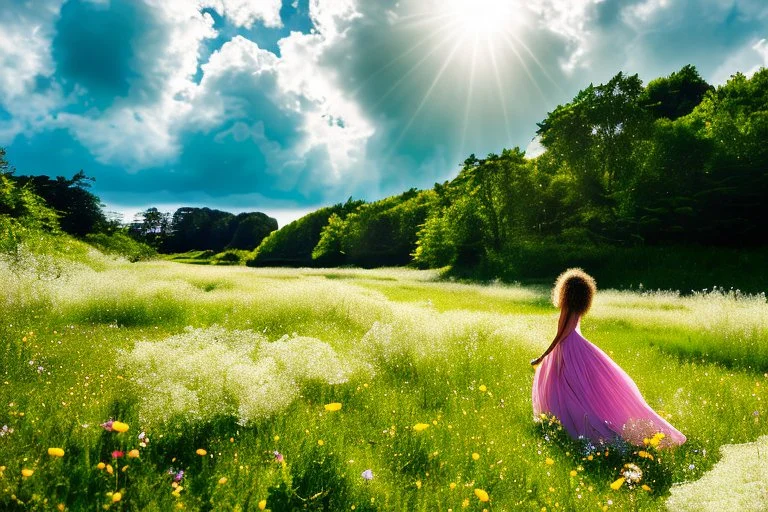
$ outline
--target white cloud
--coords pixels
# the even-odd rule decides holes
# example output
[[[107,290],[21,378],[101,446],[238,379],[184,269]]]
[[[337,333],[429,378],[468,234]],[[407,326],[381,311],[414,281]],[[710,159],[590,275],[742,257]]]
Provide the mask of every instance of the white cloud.
[[[145,0],[155,17],[150,29],[136,41],[136,66],[142,73],[132,84],[127,97],[117,99],[102,112],[78,114],[60,113],[52,125],[68,128],[79,141],[91,151],[97,161],[106,164],[120,165],[133,172],[146,167],[163,165],[173,161],[180,149],[174,129],[193,108],[188,100],[195,88],[192,78],[197,70],[200,47],[203,41],[216,36],[211,15],[201,13],[193,4],[158,0]]]
[[[12,141],[19,133],[33,129],[49,119],[49,112],[63,101],[60,89],[54,86],[40,90],[38,80],[48,77],[55,71],[50,52],[53,24],[58,15],[63,0],[51,0],[43,2],[21,2],[3,6],[0,10],[0,106],[12,115],[12,120],[5,122],[0,121],[0,144],[6,144]]]
[[[752,41],[733,52],[716,70],[711,79],[712,83],[719,85],[724,84],[731,76],[737,72],[741,72],[749,77],[762,67],[768,67],[768,41],[765,37],[756,41]]]
[[[350,22],[361,17],[356,0],[310,0],[309,6],[310,16],[317,30],[324,35],[326,39],[331,40],[342,34]]]
[[[671,6],[671,0],[646,0],[644,1],[627,7],[622,11],[622,15],[626,21],[633,25],[637,23],[646,23],[658,15],[663,15],[663,11]]]
[[[563,38],[567,42],[568,55],[561,59],[560,63],[563,70],[569,73],[580,67],[590,66],[589,53],[593,43],[593,33],[590,27],[595,6],[603,0],[536,0],[527,4],[528,8],[539,16],[539,22],[541,27],[554,33]]]
[[[234,25],[240,27],[244,27],[250,29],[256,22],[260,21],[267,27],[274,28],[278,28],[282,26],[282,21],[280,15],[282,0],[200,0],[200,7],[203,8],[207,7],[212,8]]]

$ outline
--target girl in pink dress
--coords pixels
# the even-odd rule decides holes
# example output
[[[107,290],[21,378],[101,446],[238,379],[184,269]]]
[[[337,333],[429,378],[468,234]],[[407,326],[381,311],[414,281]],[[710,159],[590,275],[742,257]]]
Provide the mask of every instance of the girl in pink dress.
[[[554,415],[574,439],[582,438],[595,443],[608,443],[620,438],[634,445],[642,445],[655,435],[662,433],[660,446],[681,445],[687,438],[651,409],[630,377],[605,353],[583,337],[580,331],[580,319],[589,309],[596,290],[595,280],[580,269],[569,269],[557,278],[553,294],[553,301],[561,310],[557,335],[542,356],[531,361],[535,368],[532,395],[534,418],[539,419],[542,413]]]

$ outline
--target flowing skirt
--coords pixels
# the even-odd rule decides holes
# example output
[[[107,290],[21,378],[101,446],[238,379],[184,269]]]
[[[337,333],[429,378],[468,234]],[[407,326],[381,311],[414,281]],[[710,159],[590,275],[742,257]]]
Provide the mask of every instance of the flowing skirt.
[[[610,442],[619,436],[635,446],[643,445],[643,439],[651,438],[658,433],[666,434],[659,446],[679,445],[686,441],[686,437],[660,416],[647,404],[633,380],[605,353],[574,330],[554,348],[536,369],[533,384],[532,397],[534,417],[538,419],[543,412],[556,416],[573,439],[582,437],[595,443]]]

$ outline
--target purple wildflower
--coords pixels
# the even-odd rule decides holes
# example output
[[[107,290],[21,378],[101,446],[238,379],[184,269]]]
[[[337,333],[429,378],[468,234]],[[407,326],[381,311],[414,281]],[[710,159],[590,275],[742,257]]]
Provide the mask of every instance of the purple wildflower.
[[[113,430],[112,426],[115,420],[111,419],[106,422],[99,425],[107,431],[110,432]]]
[[[279,463],[284,463],[284,456],[278,451],[276,450],[272,453],[274,453],[275,460]]]
[[[363,479],[367,480],[368,481],[372,480],[374,476],[372,470],[370,469],[366,469],[368,470],[363,471],[361,475]]]

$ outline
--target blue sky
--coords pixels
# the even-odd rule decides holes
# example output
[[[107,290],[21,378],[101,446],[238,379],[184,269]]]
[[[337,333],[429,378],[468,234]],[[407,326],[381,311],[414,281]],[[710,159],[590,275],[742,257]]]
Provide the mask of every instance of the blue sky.
[[[619,71],[639,73],[644,82],[693,63],[708,82],[722,84],[737,70],[748,74],[768,64],[768,4],[763,0],[601,0],[5,0],[0,15],[0,142],[20,174],[71,175],[81,169],[96,179],[94,190],[111,209],[127,214],[152,206],[171,211],[182,205],[210,206],[231,211],[265,211],[283,223],[319,206],[344,201],[350,196],[371,200],[452,178],[467,155],[498,152],[504,147],[529,147],[538,122],[557,105],[568,101],[587,84],[606,80]]]

